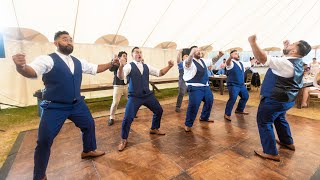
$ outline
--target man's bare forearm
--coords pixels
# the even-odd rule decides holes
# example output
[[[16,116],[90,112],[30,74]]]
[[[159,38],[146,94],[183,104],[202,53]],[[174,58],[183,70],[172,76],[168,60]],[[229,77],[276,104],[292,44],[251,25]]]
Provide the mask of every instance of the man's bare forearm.
[[[252,49],[252,51],[254,55],[254,56],[260,63],[265,64],[267,60],[267,56],[263,50],[258,46],[256,42],[251,42],[250,45]]]
[[[160,76],[162,76],[166,74],[166,73],[173,67],[169,65],[164,68],[160,70]]]
[[[37,76],[36,72],[29,66],[27,65],[23,65],[25,66],[16,66],[16,68],[17,72],[21,74],[23,76],[29,78],[36,78]]]
[[[117,73],[117,77],[122,80],[124,79],[124,74],[123,67],[124,66],[120,65],[118,70]]]
[[[221,57],[218,53],[218,55],[212,58],[212,63],[215,64],[222,56]]]
[[[110,62],[111,63],[103,64],[99,64],[98,66],[97,73],[100,73],[105,71],[111,67],[112,67],[112,63]]]
[[[186,68],[187,67],[190,67],[193,57],[193,53],[192,55],[191,53],[185,63]]]
[[[233,56],[229,56],[229,57],[226,61],[226,65],[229,66],[231,65],[232,57]]]

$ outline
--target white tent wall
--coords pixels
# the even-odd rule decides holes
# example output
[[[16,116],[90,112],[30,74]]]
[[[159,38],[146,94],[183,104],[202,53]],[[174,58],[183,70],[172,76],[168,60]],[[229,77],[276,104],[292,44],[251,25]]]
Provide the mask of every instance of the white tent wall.
[[[111,59],[113,54],[121,50],[125,50],[130,53],[132,45],[142,47],[146,62],[160,68],[166,65],[167,60],[171,59],[175,60],[177,51],[172,50],[151,49],[163,42],[172,42],[176,44],[178,49],[189,47],[193,45],[202,46],[211,45],[214,51],[225,51],[230,48],[239,47],[246,51],[251,50],[247,39],[249,35],[257,34],[258,42],[261,48],[274,47],[282,47],[282,41],[288,39],[292,42],[303,39],[313,45],[320,45],[320,39],[318,31],[320,27],[320,0],[216,0],[53,0],[0,0],[0,32],[9,27],[14,27],[19,29],[26,28],[38,32],[52,42],[54,34],[58,31],[67,30],[74,39],[75,45],[74,55],[80,58],[87,59],[91,62],[102,63]],[[11,58],[14,53],[19,52],[26,53],[29,61],[40,55],[52,52],[56,49],[52,43],[40,44],[35,42],[15,41],[8,41],[4,34],[7,59],[0,59],[1,80],[0,87],[0,102],[24,106],[37,103],[32,95],[34,91],[43,87],[41,80],[27,80],[16,73]],[[129,42],[128,47],[119,47],[93,44],[97,39],[107,35],[119,35],[125,37]],[[112,73],[107,72],[94,76],[84,75],[83,84],[94,84],[112,82]],[[89,97],[98,97],[108,95],[111,91],[106,92],[100,91],[85,94]],[[178,73],[175,66],[165,77],[177,77]],[[315,51],[305,59],[307,63],[315,55]]]
[[[6,58],[0,60],[0,75],[1,79],[0,88],[0,102],[20,106],[25,106],[37,104],[36,98],[32,94],[37,90],[45,88],[40,77],[36,79],[27,79],[16,72],[15,66],[11,58],[16,53],[21,52],[26,54],[27,63],[29,63],[38,56],[48,54],[54,52],[56,48],[53,43],[39,43],[20,41],[5,41]],[[128,54],[128,62],[132,61],[131,54],[132,47],[119,47],[107,45],[93,44],[75,44],[74,49],[73,56],[86,60],[91,63],[100,64],[110,62],[114,54],[116,54],[120,51],[126,51]],[[166,50],[151,48],[141,48],[145,62],[155,67],[160,69],[166,66],[169,59],[176,61],[177,51],[175,50]],[[108,70],[95,76],[91,75],[83,75],[82,85],[108,83],[112,83],[113,79],[113,73]],[[86,98],[94,98],[99,97],[112,96],[112,90],[105,91],[98,91],[83,93]],[[160,78],[178,78],[178,71],[175,65],[167,74]],[[177,87],[177,83],[167,85],[159,86],[159,88],[170,87]],[[158,78],[150,75],[150,79]]]
[[[99,37],[110,34],[122,35],[128,39],[129,46],[154,47],[162,42],[169,41],[176,43],[178,49],[195,45],[202,46],[212,44],[214,50],[225,50],[235,47],[240,47],[246,51],[251,49],[246,38],[252,34],[258,34],[258,42],[262,48],[271,47],[281,47],[283,40],[288,39],[293,41],[304,39],[312,45],[320,45],[320,38],[317,31],[320,27],[320,0],[224,0],[140,0],[66,0],[0,0],[0,27],[16,27],[33,29],[44,35],[51,41],[55,32],[62,30],[68,31],[77,43],[94,43]]]

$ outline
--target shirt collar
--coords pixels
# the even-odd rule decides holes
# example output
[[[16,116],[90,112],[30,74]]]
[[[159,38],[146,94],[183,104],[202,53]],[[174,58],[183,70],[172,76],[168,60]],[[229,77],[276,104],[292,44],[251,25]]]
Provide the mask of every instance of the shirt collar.
[[[135,60],[131,60],[136,64],[142,64],[141,60],[140,62],[139,62]]]
[[[67,59],[70,58],[71,60],[71,56],[69,55],[65,55],[56,50],[55,53],[59,55],[59,57],[63,59]]]

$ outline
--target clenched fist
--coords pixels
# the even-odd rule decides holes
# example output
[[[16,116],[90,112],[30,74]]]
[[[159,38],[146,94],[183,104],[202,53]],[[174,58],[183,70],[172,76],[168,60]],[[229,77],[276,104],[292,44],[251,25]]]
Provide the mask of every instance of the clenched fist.
[[[218,56],[221,57],[225,54],[221,51],[220,50]]]
[[[26,64],[25,54],[17,53],[19,54],[17,54],[13,56],[12,57],[12,58],[14,62],[18,69],[19,68],[23,68]]]
[[[174,66],[174,63],[171,59],[169,62],[168,60],[168,64],[171,68],[172,67]]]
[[[256,38],[257,40],[256,35],[251,35],[253,36],[249,36],[248,39],[249,43],[256,43]]]

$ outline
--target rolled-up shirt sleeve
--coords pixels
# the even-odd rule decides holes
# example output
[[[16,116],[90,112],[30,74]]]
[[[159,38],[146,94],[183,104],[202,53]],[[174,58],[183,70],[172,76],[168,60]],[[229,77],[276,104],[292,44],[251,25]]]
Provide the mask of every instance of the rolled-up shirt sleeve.
[[[184,81],[188,81],[193,78],[196,74],[197,72],[197,68],[193,62],[191,62],[190,67],[186,67],[186,64],[185,66],[186,61],[184,61],[183,64],[184,72],[183,77]]]
[[[94,75],[97,74],[98,65],[96,64],[90,63],[87,61],[83,59],[79,59],[80,63],[81,61],[82,68],[82,72],[86,74],[90,74]]]
[[[279,76],[287,78],[292,77],[293,77],[294,73],[294,69],[293,64],[287,59],[290,59],[290,57],[279,57],[267,56],[267,61],[262,65],[269,66],[269,68],[271,68],[273,73]]]
[[[149,74],[153,76],[159,77],[160,75],[160,69],[158,69],[148,64],[147,65],[149,70]]]
[[[227,70],[231,70],[234,66],[234,62],[232,61],[231,60],[229,67],[227,64],[226,67]]]
[[[126,78],[129,74],[130,73],[132,68],[131,65],[132,64],[127,63],[129,64],[126,64],[123,68],[123,73],[124,77],[123,75],[124,79],[126,79]]]
[[[44,74],[49,72],[53,67],[54,63],[51,57],[46,55],[43,55],[36,58],[30,63],[27,65],[29,66],[36,72],[37,76],[38,77]]]

